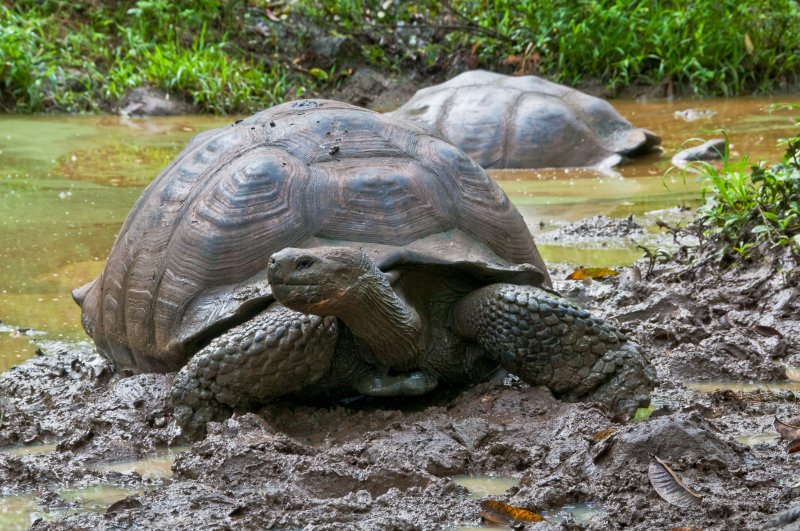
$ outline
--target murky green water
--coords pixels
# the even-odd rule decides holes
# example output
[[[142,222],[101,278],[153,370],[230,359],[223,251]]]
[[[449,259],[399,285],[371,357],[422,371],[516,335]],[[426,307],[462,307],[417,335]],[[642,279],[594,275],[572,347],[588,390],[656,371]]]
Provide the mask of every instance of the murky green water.
[[[4,531],[21,531],[29,529],[33,522],[39,519],[46,521],[53,520],[72,514],[91,511],[102,511],[112,504],[129,496],[143,492],[139,489],[125,489],[107,485],[98,485],[78,490],[64,490],[57,493],[64,501],[64,505],[55,509],[46,510],[39,504],[36,494],[25,494],[5,496],[0,496],[0,528]]]
[[[113,485],[99,484],[82,488],[58,490],[57,494],[63,501],[63,506],[46,510],[40,503],[36,493],[23,493],[4,496],[0,496],[0,530],[7,531],[26,530],[36,519],[53,520],[73,513],[92,511],[100,512],[105,510],[112,504],[131,495],[142,493],[144,489],[124,488]],[[171,467],[178,453],[187,447],[172,447],[159,450],[151,455],[140,459],[96,463],[88,468],[100,472],[118,472],[122,474],[138,473],[142,478],[169,481],[172,476]],[[0,449],[0,453],[15,455],[31,455],[55,451],[56,444],[38,444],[34,445]]]
[[[178,453],[184,451],[188,447],[181,446],[177,447],[172,447],[161,450],[148,457],[134,460],[128,460],[99,463],[90,466],[90,469],[101,472],[107,472],[112,471],[127,474],[134,472],[144,478],[155,479],[167,479],[172,477],[172,466]]]
[[[800,392],[800,381],[754,382],[726,381],[714,381],[712,382],[684,382],[683,385],[687,388],[702,393],[712,393],[718,391],[747,392],[760,391],[764,392],[787,391]]]
[[[460,475],[450,478],[456,483],[466,488],[469,492],[469,498],[474,499],[499,496],[505,494],[507,490],[519,484],[519,479],[508,477],[472,475]],[[603,505],[594,501],[568,504],[553,510],[543,511],[542,515],[547,521],[555,523],[564,522],[568,517],[572,517],[576,522],[583,523],[587,522],[592,518],[604,512]],[[491,524],[486,524],[476,528],[458,528],[462,529],[506,529],[508,528]]]
[[[456,483],[466,488],[469,492],[470,498],[479,498],[487,496],[495,496],[503,494],[510,488],[519,484],[519,479],[507,477],[491,476],[458,475],[450,478]]]
[[[54,443],[49,444],[38,444],[16,447],[0,448],[0,453],[19,456],[42,454],[51,452],[55,450],[57,445]]]
[[[26,330],[43,331],[52,338],[74,339],[83,338],[79,312],[70,295],[72,289],[92,279],[100,272],[120,225],[143,188],[196,133],[229,123],[231,118],[197,117],[162,118],[155,120],[124,120],[116,117],[80,116],[42,116],[32,117],[0,116],[0,322],[0,372],[31,356],[35,349]]]
[[[193,116],[130,120],[106,116],[0,116],[0,372],[33,355],[36,347],[30,341],[33,334],[44,333],[47,338],[72,340],[84,337],[79,322],[79,311],[70,298],[70,290],[94,278],[100,271],[120,225],[142,189],[192,136],[203,130],[231,123],[232,118]],[[697,202],[697,182],[673,173],[664,178],[669,156],[660,159],[652,157],[620,169],[619,176],[585,170],[527,171],[498,171],[492,172],[522,212],[534,234],[560,220],[573,220],[597,214],[619,216]],[[793,112],[765,115],[763,110],[771,100],[748,99],[642,103],[618,101],[614,105],[637,125],[651,129],[662,135],[668,156],[675,152],[686,138],[719,136],[712,128],[725,127],[737,152],[777,161],[782,151],[775,146],[777,138],[792,134]],[[593,249],[547,245],[541,247],[546,260],[594,266],[611,266],[629,262],[640,255],[635,248]],[[691,107],[718,111],[714,118],[689,123],[675,118],[672,113]],[[800,97],[779,100],[800,102]]]

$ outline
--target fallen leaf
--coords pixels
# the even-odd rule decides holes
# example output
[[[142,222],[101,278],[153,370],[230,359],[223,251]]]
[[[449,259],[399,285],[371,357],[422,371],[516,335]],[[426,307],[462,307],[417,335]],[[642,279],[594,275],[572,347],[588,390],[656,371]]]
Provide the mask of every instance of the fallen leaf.
[[[592,438],[594,442],[599,442],[605,439],[614,434],[616,430],[612,428],[608,428],[610,429],[601,430],[595,433]]]
[[[761,335],[765,337],[778,337],[782,338],[784,337],[782,333],[773,327],[762,325],[757,324],[753,326],[754,331]]]
[[[316,67],[309,69],[308,73],[315,78],[322,81],[327,81],[329,77],[328,73],[324,70]]]
[[[619,275],[619,272],[608,268],[590,268],[578,267],[565,278],[569,280],[583,280],[589,278],[597,280],[611,276]]]
[[[800,439],[793,439],[787,448],[787,453],[795,453],[799,451],[800,451]]]
[[[701,500],[701,496],[690,489],[680,480],[676,474],[666,463],[653,454],[653,461],[649,464],[648,474],[651,484],[662,499],[673,505],[681,507],[687,507],[699,504]]]
[[[518,523],[524,523],[539,522],[545,520],[542,516],[536,513],[520,508],[515,507],[498,500],[485,500],[480,503],[481,510],[480,513],[483,518],[489,522],[504,525],[512,525]]]
[[[793,424],[799,419],[792,419],[787,422],[783,422],[775,416],[774,425],[775,429],[780,435],[781,439],[786,440],[795,440],[800,439],[800,426]]]

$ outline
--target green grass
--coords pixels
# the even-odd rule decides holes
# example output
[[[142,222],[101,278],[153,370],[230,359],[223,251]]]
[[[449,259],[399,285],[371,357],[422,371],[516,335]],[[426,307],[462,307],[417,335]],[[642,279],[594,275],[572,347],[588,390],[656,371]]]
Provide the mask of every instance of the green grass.
[[[609,95],[633,85],[660,86],[673,94],[726,95],[772,90],[800,79],[800,8],[795,0],[760,0],[752,3],[733,0],[553,0],[549,2],[526,0],[420,0],[416,2],[393,0],[6,0],[0,7],[0,109],[17,112],[110,110],[131,88],[146,85],[167,91],[196,105],[199,111],[222,113],[253,111],[290,98],[330,92],[355,69],[367,65],[387,73],[414,72],[420,76],[448,74],[477,67],[506,72],[539,74],[571,86],[602,83]]]
[[[756,2],[693,0],[650,1],[642,0],[554,0],[549,2],[517,0],[427,1],[409,2],[336,0],[323,2],[297,2],[295,9],[302,12],[305,20],[342,35],[362,35],[361,55],[371,63],[386,64],[397,69],[413,64],[434,70],[446,68],[455,60],[474,66],[539,74],[572,86],[600,80],[610,94],[633,84],[669,86],[671,91],[702,95],[730,95],[755,90],[768,91],[785,79],[796,79],[800,65],[800,10],[795,0],[763,0]]]
[[[15,8],[0,6],[0,105],[5,111],[34,112],[53,110],[72,112],[108,110],[119,103],[128,91],[138,86],[150,86],[181,97],[203,112],[225,113],[255,111],[302,94],[307,89],[287,66],[278,61],[270,62],[259,56],[243,52],[228,35],[226,23],[235,30],[236,20],[226,20],[224,7],[237,2],[169,2],[163,1],[107,2],[94,8],[87,3],[46,0],[42,2],[18,2]]]
[[[707,163],[693,163],[694,167],[700,169],[705,183],[704,191],[707,201],[699,210],[698,220],[705,236],[719,245],[721,256],[732,258],[747,258],[754,249],[761,245],[766,245],[772,248],[791,247],[796,254],[800,255],[800,136],[800,132],[794,137],[785,141],[787,149],[782,163],[768,166],[763,163],[751,165],[746,155],[736,161],[731,161],[726,151],[721,171]],[[800,109],[800,105],[793,105],[795,109]]]

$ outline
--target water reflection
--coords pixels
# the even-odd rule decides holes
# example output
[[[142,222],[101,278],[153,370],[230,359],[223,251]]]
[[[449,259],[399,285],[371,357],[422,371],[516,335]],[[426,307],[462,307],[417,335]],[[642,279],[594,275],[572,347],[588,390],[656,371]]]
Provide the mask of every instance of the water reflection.
[[[57,445],[54,443],[49,443],[47,444],[37,444],[24,446],[4,448],[0,449],[0,453],[19,456],[43,454],[55,451]]]
[[[543,515],[548,522],[559,523],[565,522],[568,518],[572,518],[576,523],[586,523],[596,516],[602,514],[606,511],[601,504],[596,502],[583,502],[567,504],[558,509],[547,511],[543,511]]]
[[[58,494],[64,501],[63,505],[56,508],[42,506],[34,494],[27,494],[4,496],[0,496],[0,529],[7,531],[20,531],[27,530],[37,520],[51,521],[72,514],[91,511],[98,512],[105,510],[110,505],[131,495],[143,493],[143,489],[127,489],[105,485],[96,485],[82,489],[62,490]]]
[[[149,456],[138,459],[98,463],[93,464],[88,468],[100,472],[107,472],[111,471],[118,472],[123,474],[136,473],[143,478],[154,479],[167,479],[172,477],[172,466],[177,455],[189,447],[180,446],[182,447],[172,447],[161,450]]]
[[[747,434],[743,434],[736,437],[736,441],[740,443],[751,447],[761,445],[775,446],[781,438],[775,430],[770,432],[763,432]]]
[[[466,488],[469,492],[469,498],[479,498],[487,496],[495,496],[503,494],[510,488],[519,484],[519,479],[508,477],[491,476],[469,475],[460,475],[450,478],[456,483]]]
[[[753,382],[721,381],[714,381],[710,382],[687,382],[683,383],[684,387],[702,393],[713,393],[719,391],[731,391],[737,393],[745,393],[757,391],[769,392],[780,391],[787,391],[800,392],[800,381]]]

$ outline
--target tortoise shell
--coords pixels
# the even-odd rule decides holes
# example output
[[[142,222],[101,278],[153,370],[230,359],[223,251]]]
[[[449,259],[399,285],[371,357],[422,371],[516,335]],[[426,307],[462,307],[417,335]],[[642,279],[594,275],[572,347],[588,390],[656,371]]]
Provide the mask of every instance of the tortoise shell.
[[[514,77],[478,70],[463,73],[444,83],[419,90],[409,101],[391,114],[396,117],[417,121],[437,130],[485,168],[531,168],[577,166],[613,166],[621,162],[625,156],[633,156],[650,150],[660,143],[660,138],[646,129],[635,128],[606,101],[535,76]]]
[[[229,328],[244,321],[274,302],[266,278],[266,267],[271,254],[287,246],[354,245],[366,251],[381,269],[419,264],[446,265],[489,282],[499,280],[550,286],[546,269],[522,217],[499,187],[467,155],[420,126],[332,100],[304,100],[276,106],[232,125],[197,135],[145,190],[125,220],[101,276],[72,293],[82,309],[82,323],[102,353],[123,369],[164,372],[179,369],[195,351]]]

